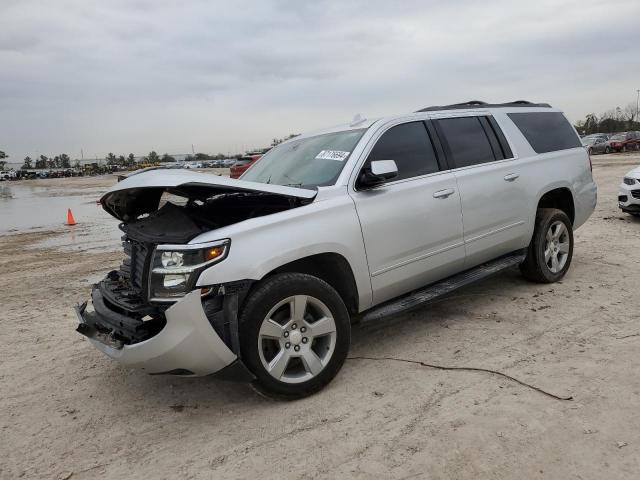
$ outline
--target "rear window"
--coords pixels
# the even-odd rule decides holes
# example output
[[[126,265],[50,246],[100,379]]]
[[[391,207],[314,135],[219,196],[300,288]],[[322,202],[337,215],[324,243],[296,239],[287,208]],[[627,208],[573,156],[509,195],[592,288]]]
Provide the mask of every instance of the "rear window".
[[[510,118],[520,130],[536,153],[544,153],[572,148],[581,147],[580,139],[562,113],[558,112],[528,112],[526,113],[508,113]]]

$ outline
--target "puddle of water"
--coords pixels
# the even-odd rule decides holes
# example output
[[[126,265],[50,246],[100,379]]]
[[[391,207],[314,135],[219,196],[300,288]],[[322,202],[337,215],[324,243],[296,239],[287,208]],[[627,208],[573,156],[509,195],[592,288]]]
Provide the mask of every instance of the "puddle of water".
[[[106,213],[96,201],[104,190],[94,188],[52,187],[3,182],[0,186],[0,235],[14,233],[43,230],[53,230],[59,233],[39,243],[34,247],[54,248],[63,250],[121,249],[120,238],[122,234],[118,228],[118,221]],[[64,225],[68,207],[72,210],[77,225],[73,226]]]
[[[100,194],[94,189],[89,190],[81,189],[70,190],[58,189],[49,189],[45,187],[34,187],[26,185],[18,185],[7,182],[3,182],[0,186],[0,233],[48,228],[62,225],[66,219],[67,208],[71,208],[77,223],[90,222],[102,223],[109,217],[96,202]],[[47,195],[48,190],[52,195]]]

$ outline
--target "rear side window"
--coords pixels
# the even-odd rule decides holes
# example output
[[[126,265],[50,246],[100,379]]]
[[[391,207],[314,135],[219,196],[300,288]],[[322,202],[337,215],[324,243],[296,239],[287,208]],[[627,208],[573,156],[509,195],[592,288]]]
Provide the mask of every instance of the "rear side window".
[[[455,118],[441,119],[436,122],[444,140],[447,148],[448,146],[448,155],[453,162],[456,168],[491,162],[496,160],[492,146],[479,117],[459,117]]]
[[[508,113],[510,118],[520,130],[531,146],[536,153],[545,153],[555,151],[580,147],[581,143],[577,135],[562,113],[558,112],[528,112],[526,113]]]
[[[393,181],[424,175],[437,172],[439,168],[434,149],[425,126],[423,122],[412,122],[393,127],[382,135],[370,153],[366,165],[368,166],[372,160],[394,160],[398,168],[398,176]]]

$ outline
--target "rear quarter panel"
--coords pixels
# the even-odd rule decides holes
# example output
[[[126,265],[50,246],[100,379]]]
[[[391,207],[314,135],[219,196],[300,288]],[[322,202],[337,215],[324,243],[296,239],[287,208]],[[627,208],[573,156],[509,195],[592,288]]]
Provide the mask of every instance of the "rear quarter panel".
[[[522,174],[520,179],[523,183],[527,196],[530,200],[528,241],[531,238],[535,224],[535,218],[538,202],[545,193],[558,188],[566,188],[572,193],[575,209],[574,230],[582,225],[589,217],[595,208],[597,197],[597,188],[590,169],[588,155],[585,148],[581,147],[539,154],[535,152],[521,132],[508,116],[513,111],[508,109],[501,109],[492,113],[502,129],[512,148],[516,161],[520,165]],[[549,111],[547,108],[539,111]]]

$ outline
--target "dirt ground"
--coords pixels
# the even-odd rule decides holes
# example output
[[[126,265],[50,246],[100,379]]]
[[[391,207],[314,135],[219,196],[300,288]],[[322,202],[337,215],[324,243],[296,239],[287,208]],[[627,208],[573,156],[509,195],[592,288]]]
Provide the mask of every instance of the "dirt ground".
[[[0,235],[0,478],[115,478],[342,478],[521,479],[638,479],[640,459],[640,220],[621,213],[616,206],[617,187],[625,173],[640,162],[640,155],[594,156],[594,175],[599,186],[599,205],[588,223],[577,231],[573,264],[564,281],[549,286],[526,283],[515,269],[456,293],[414,313],[398,318],[354,327],[352,355],[402,358],[452,366],[482,367],[498,370],[561,396],[572,395],[573,401],[560,401],[501,377],[481,372],[443,371],[395,361],[348,360],[338,377],[322,392],[301,401],[281,402],[264,399],[246,385],[201,378],[154,377],[116,365],[76,332],[72,305],[88,296],[91,281],[119,264],[121,253],[110,249],[64,250],[37,246],[60,230]],[[113,179],[89,180],[87,188],[107,186]],[[62,187],[82,179],[51,181]]]

